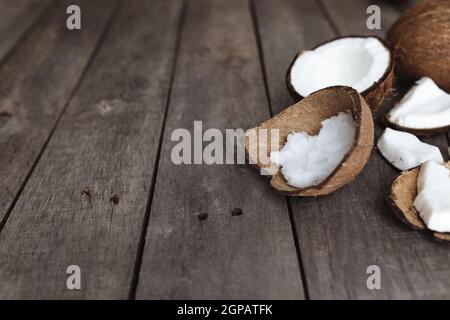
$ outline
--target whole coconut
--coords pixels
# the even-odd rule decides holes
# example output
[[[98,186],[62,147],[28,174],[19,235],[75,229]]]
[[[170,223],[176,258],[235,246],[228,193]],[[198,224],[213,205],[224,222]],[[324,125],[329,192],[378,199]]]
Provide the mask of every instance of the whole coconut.
[[[396,63],[395,67],[399,76],[409,80],[416,80],[424,76],[430,77],[443,89],[450,92],[450,0],[426,0],[412,7],[402,14],[396,22],[391,28],[388,34],[388,41],[393,49]]]

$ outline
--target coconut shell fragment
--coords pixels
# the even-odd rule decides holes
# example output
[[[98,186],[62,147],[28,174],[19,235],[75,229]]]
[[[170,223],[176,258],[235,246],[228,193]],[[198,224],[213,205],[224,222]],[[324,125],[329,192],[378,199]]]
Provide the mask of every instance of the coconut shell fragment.
[[[389,196],[389,201],[396,215],[407,225],[416,230],[426,230],[432,232],[434,239],[441,241],[450,241],[450,234],[448,233],[435,232],[428,229],[422,220],[419,214],[413,204],[417,194],[417,179],[419,174],[420,168],[416,168],[405,172],[396,178],[392,184]],[[447,161],[444,166],[450,170],[450,161]]]
[[[446,0],[428,0],[421,2],[405,11],[394,24],[391,28],[388,34],[388,41],[394,52],[396,73],[403,78],[408,80],[413,81],[425,76],[432,78],[440,87],[450,93],[450,1]]]
[[[303,58],[305,54],[312,52],[319,48],[321,48],[335,42],[356,39],[366,40],[368,39],[375,40],[381,48],[384,48],[388,55],[387,63],[384,71],[372,84],[359,92],[364,98],[370,107],[372,111],[377,111],[381,106],[386,97],[391,93],[394,80],[394,70],[393,55],[389,47],[385,41],[378,37],[374,36],[364,37],[366,36],[348,36],[346,37],[338,37],[325,42],[309,50],[302,50],[295,56],[288,69],[286,75],[286,83],[289,93],[295,101],[299,101],[304,98],[304,95],[300,94],[298,89],[295,88],[292,77],[292,72],[294,65],[298,60]],[[342,71],[342,76],[353,71],[348,69]],[[316,69],[320,70],[324,69],[323,66],[317,66]],[[332,85],[342,85],[342,83],[335,83]],[[359,69],[357,65],[354,65],[355,70]],[[326,70],[323,70],[323,74],[326,75]],[[306,75],[300,75],[303,77]]]
[[[260,154],[260,148],[269,158],[271,151],[275,150],[275,144],[281,146],[286,142],[288,134],[294,132],[305,132],[311,135],[316,135],[321,129],[321,122],[342,112],[350,112],[356,124],[355,138],[351,148],[345,155],[343,159],[336,169],[321,183],[315,186],[304,188],[296,188],[288,185],[280,169],[271,176],[271,186],[284,194],[292,196],[319,196],[328,194],[340,188],[355,179],[365,166],[370,156],[373,147],[374,135],[374,127],[371,110],[361,95],[355,90],[349,87],[337,86],[320,90],[310,95],[301,101],[287,108],[277,115],[256,127],[248,130],[246,134],[245,149],[247,157],[254,162],[256,167],[261,169],[269,166],[262,163],[251,154]],[[267,129],[267,139],[259,140],[255,147],[247,137],[250,133],[258,135],[262,129]],[[279,142],[270,140],[270,129],[279,129]]]

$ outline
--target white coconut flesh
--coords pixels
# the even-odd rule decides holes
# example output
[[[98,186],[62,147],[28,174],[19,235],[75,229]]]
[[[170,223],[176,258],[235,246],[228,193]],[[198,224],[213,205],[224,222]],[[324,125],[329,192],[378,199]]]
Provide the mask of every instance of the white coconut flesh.
[[[442,162],[444,161],[441,153],[438,147],[421,142],[415,135],[387,128],[379,139],[377,145],[380,152],[392,165],[401,170],[408,170],[419,166],[423,163],[430,160],[438,162]]]
[[[414,201],[414,205],[423,221],[424,221],[428,229],[439,232],[450,232],[450,170],[439,164],[431,161],[429,161],[421,166],[417,182],[418,194]]]
[[[390,64],[390,54],[388,49],[377,38],[371,37],[365,38],[349,37],[347,38],[341,38],[327,43],[313,50],[306,51],[299,55],[292,67],[290,71],[290,81],[292,86],[298,94],[304,97],[317,90],[331,86],[340,85],[349,86],[361,93],[370,87],[384,76]]]
[[[356,124],[351,114],[342,112],[337,115],[325,120],[321,122],[322,127],[318,135],[312,136],[305,132],[296,132],[288,135],[286,144],[282,147],[280,151],[273,151],[270,156],[271,162],[281,168],[281,171],[288,184],[297,188],[305,188],[318,185],[331,175],[341,162],[354,143],[356,130]]]
[[[388,114],[388,120],[393,123],[402,127],[414,129],[430,129],[450,126],[450,95],[438,87],[432,78],[424,77],[419,80],[416,83],[400,101],[395,106]]]

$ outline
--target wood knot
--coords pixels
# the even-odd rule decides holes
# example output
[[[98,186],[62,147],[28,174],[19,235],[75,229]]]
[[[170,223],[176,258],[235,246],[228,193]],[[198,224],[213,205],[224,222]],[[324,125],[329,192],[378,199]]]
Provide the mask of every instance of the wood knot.
[[[101,100],[101,101],[97,103],[96,107],[101,115],[105,115],[111,112],[113,108],[109,102],[105,100]]]

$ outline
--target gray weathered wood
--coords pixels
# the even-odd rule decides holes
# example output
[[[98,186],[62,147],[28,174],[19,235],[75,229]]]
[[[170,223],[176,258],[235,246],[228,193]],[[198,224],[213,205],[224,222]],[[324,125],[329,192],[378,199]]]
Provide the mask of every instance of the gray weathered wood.
[[[274,113],[278,113],[286,107],[293,104],[294,102],[286,89],[286,72],[294,56],[303,48],[310,48],[320,43],[332,38],[334,34],[327,21],[320,10],[317,1],[311,0],[302,1],[290,0],[272,1],[274,0],[252,0],[258,23],[258,27],[265,64],[264,65],[266,73],[270,102]]]
[[[269,114],[249,7],[247,1],[233,0],[214,1],[205,0],[189,2],[177,66],[154,195],[137,293],[137,298],[213,299],[220,298],[249,298],[253,299],[272,298],[303,298],[301,278],[285,198],[277,195],[270,189],[268,181],[252,168],[246,166],[228,165],[176,165],[171,162],[171,150],[174,145],[170,140],[172,131],[178,128],[192,129],[194,120],[203,120],[203,128],[248,128],[268,118]],[[231,211],[234,207],[242,209],[242,215],[233,215]]]
[[[74,89],[93,52],[108,18],[111,13],[111,4],[107,1],[59,1],[49,8],[30,36],[20,46],[14,54],[0,70],[0,222],[7,213],[45,143],[51,131]],[[66,8],[69,3],[77,3],[84,8],[82,31],[68,31],[65,24]]]
[[[298,235],[310,297],[314,299],[344,298],[355,298],[359,299],[374,298],[450,298],[450,279],[448,275],[448,265],[450,261],[450,252],[446,246],[435,242],[426,234],[417,232],[405,226],[395,218],[387,203],[386,198],[391,181],[398,173],[375,151],[363,173],[351,184],[329,196],[315,199],[292,199],[293,214]],[[331,19],[331,26],[335,26],[341,35],[352,34],[374,34],[383,35],[398,14],[398,10],[387,2],[375,2],[334,0],[323,2]],[[374,3],[381,6],[383,21],[383,30],[374,32],[367,30],[365,23],[367,6]],[[381,269],[381,290],[369,290],[366,285],[367,276],[366,270],[369,265],[378,265]],[[446,149],[446,143],[443,135],[426,140]],[[267,37],[279,37],[288,39],[290,34],[268,34]],[[293,10],[292,14],[302,20],[304,12]],[[390,106],[398,96],[387,102],[385,110]],[[377,125],[377,136],[383,128]],[[270,60],[266,59],[266,64],[271,64]]]
[[[45,9],[51,0],[0,0],[0,62],[4,59],[7,55],[20,41]]]
[[[132,283],[135,260],[156,157],[172,67],[181,2],[160,0],[152,1],[131,0],[123,4],[101,47],[69,105],[0,235],[0,298],[127,298]],[[115,3],[104,1],[91,5],[91,0],[85,3],[90,9],[84,8],[84,30],[100,29]],[[82,290],[68,290],[66,286],[66,268],[70,265],[77,265],[81,268]],[[62,54],[68,55],[73,61],[81,53],[61,51],[49,55],[61,59]],[[42,83],[58,83],[56,78],[36,78],[36,86]],[[59,81],[78,75],[68,68]],[[99,4],[104,13],[96,16],[94,12]],[[82,41],[73,33],[72,41]],[[36,104],[43,99],[40,95],[35,97]],[[49,36],[54,33],[47,29]],[[46,41],[42,46],[50,46]]]

